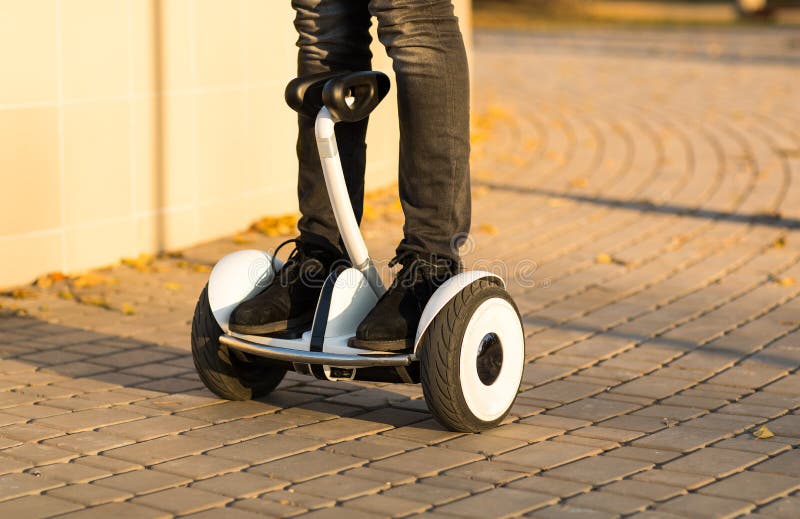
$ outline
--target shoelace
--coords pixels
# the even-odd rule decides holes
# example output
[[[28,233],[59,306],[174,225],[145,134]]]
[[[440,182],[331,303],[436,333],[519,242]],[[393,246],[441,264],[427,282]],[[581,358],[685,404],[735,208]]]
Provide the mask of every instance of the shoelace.
[[[303,266],[306,262],[306,255],[302,247],[302,242],[297,238],[293,238],[285,241],[276,248],[272,256],[271,265],[274,271],[276,270],[275,259],[278,255],[279,251],[285,246],[290,243],[295,243],[295,249],[291,252],[279,273],[281,284],[288,284],[293,282],[299,277],[303,275]]]
[[[397,275],[393,285],[401,285],[407,287],[414,285],[423,274],[427,274],[426,277],[435,279],[440,276],[444,277],[449,273],[452,268],[451,262],[448,260],[440,259],[435,261],[431,261],[421,256],[417,253],[413,251],[407,251],[397,255],[389,262],[388,266],[393,267],[398,264],[402,264],[403,267]]]

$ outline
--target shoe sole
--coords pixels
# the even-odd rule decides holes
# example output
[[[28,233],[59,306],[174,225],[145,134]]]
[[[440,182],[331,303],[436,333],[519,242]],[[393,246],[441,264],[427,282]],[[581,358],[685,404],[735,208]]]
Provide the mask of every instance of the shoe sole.
[[[313,313],[309,315],[281,321],[277,321],[260,325],[245,325],[230,323],[229,327],[232,332],[248,335],[265,335],[275,333],[291,333],[299,331],[304,331],[309,329],[312,323],[313,317]]]
[[[365,349],[376,351],[392,351],[394,352],[412,349],[414,344],[412,339],[388,340],[380,341],[359,339],[355,337],[348,340],[348,346],[356,348]]]

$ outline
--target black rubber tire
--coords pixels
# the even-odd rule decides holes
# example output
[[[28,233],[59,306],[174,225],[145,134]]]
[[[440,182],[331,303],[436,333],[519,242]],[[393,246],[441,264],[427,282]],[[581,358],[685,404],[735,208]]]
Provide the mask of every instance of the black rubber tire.
[[[473,282],[452,299],[436,316],[427,329],[420,342],[417,352],[420,363],[420,371],[423,393],[431,413],[447,429],[459,432],[478,432],[498,426],[510,411],[513,401],[501,416],[491,421],[484,421],[474,415],[467,404],[461,388],[460,373],[460,359],[462,342],[467,325],[476,309],[485,301],[492,298],[501,298],[509,302],[519,315],[518,309],[506,290],[490,279],[484,278]]]
[[[226,345],[219,343],[219,338],[223,333],[211,311],[206,286],[201,293],[195,309],[192,325],[191,340],[193,358],[196,369],[205,386],[216,395],[227,400],[248,400],[265,396],[274,390],[282,380],[287,371],[285,367],[269,365],[257,359],[240,360]]]

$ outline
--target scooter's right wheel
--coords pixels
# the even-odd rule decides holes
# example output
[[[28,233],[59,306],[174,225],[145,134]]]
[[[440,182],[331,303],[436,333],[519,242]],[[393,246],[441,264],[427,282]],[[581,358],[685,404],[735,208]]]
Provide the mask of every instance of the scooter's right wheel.
[[[224,344],[220,343],[219,339],[223,332],[213,315],[208,298],[208,286],[203,289],[196,306],[192,326],[191,340],[194,363],[199,376],[207,388],[219,397],[230,400],[247,400],[267,395],[277,387],[287,371],[284,367],[266,364],[259,359],[249,358],[243,354],[241,358]]]
[[[425,331],[417,351],[423,392],[430,411],[438,421],[451,430],[463,432],[477,432],[491,428],[501,423],[513,405],[520,385],[524,363],[524,336],[521,319],[515,304],[503,287],[485,277],[474,282],[462,290],[441,309]]]

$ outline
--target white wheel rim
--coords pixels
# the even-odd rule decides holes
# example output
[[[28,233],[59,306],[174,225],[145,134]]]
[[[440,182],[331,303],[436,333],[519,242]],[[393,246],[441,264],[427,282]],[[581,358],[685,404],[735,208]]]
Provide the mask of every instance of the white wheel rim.
[[[524,338],[521,324],[515,308],[507,301],[501,298],[491,298],[480,304],[471,317],[462,340],[460,358],[460,379],[462,392],[467,405],[474,416],[482,421],[489,422],[501,417],[511,406],[515,398],[520,384],[524,363]],[[492,334],[497,337],[502,348],[502,363],[499,372],[489,386],[482,381],[478,372],[478,356],[484,339]]]

